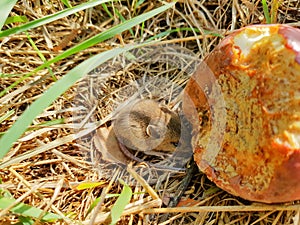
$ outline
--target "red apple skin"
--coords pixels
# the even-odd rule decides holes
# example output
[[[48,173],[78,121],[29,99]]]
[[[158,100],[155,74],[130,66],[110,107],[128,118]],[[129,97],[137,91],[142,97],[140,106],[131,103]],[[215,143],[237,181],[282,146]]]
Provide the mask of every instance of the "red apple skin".
[[[270,203],[276,203],[300,200],[300,30],[286,25],[272,24],[274,25],[254,25],[243,28],[234,32],[225,38],[205,59],[191,78],[186,86],[183,98],[183,112],[192,124],[194,158],[199,168],[219,187],[232,194],[248,200]]]

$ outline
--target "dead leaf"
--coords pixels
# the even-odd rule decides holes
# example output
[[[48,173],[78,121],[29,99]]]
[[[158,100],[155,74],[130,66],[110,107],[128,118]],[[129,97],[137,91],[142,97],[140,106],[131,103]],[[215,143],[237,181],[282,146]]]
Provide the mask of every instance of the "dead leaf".
[[[200,202],[201,201],[199,201],[189,198],[185,199],[182,199],[178,202],[177,207],[188,207],[193,206]]]
[[[128,159],[126,157],[122,152],[119,147],[119,145],[114,132],[112,128],[112,126],[108,127],[102,127],[98,128],[95,135],[93,139],[95,145],[98,151],[102,153],[102,159],[106,161],[118,163],[127,164],[128,163]]]

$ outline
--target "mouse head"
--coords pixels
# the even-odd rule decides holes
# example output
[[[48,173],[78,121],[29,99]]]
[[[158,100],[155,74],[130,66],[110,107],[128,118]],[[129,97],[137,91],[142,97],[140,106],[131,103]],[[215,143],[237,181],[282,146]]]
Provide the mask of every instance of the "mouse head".
[[[178,115],[170,110],[166,107],[160,105],[156,102],[152,100],[140,100],[132,104],[125,107],[116,119],[114,123],[114,127],[117,138],[127,147],[134,150],[142,151],[146,153],[153,151],[173,152],[175,150],[180,138],[180,120]]]
[[[178,114],[170,110],[164,106],[161,109],[163,116],[160,117],[160,122],[156,122],[155,124],[149,124],[147,128],[147,134],[153,138],[154,140],[154,138],[160,142],[156,142],[156,146],[153,150],[160,152],[174,152],[176,149],[179,143],[181,131],[181,122],[179,117]]]

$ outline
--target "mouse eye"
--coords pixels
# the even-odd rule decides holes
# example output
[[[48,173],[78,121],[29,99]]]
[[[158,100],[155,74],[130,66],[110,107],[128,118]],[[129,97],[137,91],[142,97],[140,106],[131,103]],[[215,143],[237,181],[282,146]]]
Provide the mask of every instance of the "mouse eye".
[[[171,143],[174,147],[178,147],[179,143],[177,142],[171,142]]]

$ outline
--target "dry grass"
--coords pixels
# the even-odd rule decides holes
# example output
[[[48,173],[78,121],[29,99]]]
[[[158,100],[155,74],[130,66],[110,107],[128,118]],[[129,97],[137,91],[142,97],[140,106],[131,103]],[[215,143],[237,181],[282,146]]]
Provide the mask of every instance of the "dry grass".
[[[127,172],[124,168],[111,165],[104,162],[99,158],[92,140],[95,133],[95,128],[91,128],[88,134],[80,137],[72,135],[79,132],[80,126],[95,123],[99,126],[108,126],[110,113],[136,89],[133,84],[131,89],[126,86],[138,79],[140,89],[145,86],[145,77],[158,78],[149,88],[144,90],[141,95],[166,100],[175,110],[178,105],[178,96],[190,74],[189,68],[182,70],[174,70],[171,62],[181,63],[185,64],[192,52],[201,59],[208,54],[221,39],[217,34],[222,35],[249,24],[265,23],[261,2],[257,0],[211,0],[207,1],[178,1],[175,8],[148,21],[143,26],[138,26],[111,39],[63,60],[50,67],[54,75],[49,76],[49,70],[45,69],[34,76],[26,79],[13,89],[21,91],[13,98],[5,97],[1,99],[0,117],[13,108],[15,113],[8,119],[1,123],[0,132],[5,132],[25,109],[57,80],[74,67],[94,54],[125,44],[142,41],[171,29],[182,28],[175,32],[171,32],[161,38],[161,44],[175,44],[181,47],[175,54],[170,49],[168,57],[159,51],[155,57],[167,57],[169,63],[154,62],[144,57],[138,62],[126,64],[125,58],[119,58],[115,64],[109,63],[101,69],[107,72],[116,71],[114,76],[103,79],[91,74],[61,96],[39,116],[35,119],[32,126],[11,150],[2,162],[8,162],[9,166],[2,165],[0,172],[2,182],[0,188],[8,190],[14,197],[24,203],[68,217],[58,224],[79,224],[106,223],[111,208],[116,201],[116,197],[102,199],[95,211],[88,213],[89,208],[95,199],[108,193],[121,193],[122,186],[117,179],[121,178],[130,185],[135,193],[118,224],[275,224],[299,224],[300,206],[298,202],[276,205],[268,205],[249,202],[233,196],[217,188],[201,173],[195,174],[183,197],[187,203],[197,204],[189,207],[167,208],[165,204],[174,196],[185,174],[151,171],[151,177],[144,173],[142,177],[131,169]],[[46,59],[51,59],[64,49],[71,47],[120,22],[116,14],[111,17],[99,6],[51,23],[46,26],[29,31],[30,36]],[[43,62],[30,44],[25,34],[18,34],[1,41],[0,57],[1,73],[10,75],[0,79],[0,90],[7,87],[19,78],[20,74],[25,74],[33,70]],[[10,15],[25,15],[32,20],[64,9],[61,1],[31,0],[19,1]],[[277,11],[277,22],[299,26],[300,14],[300,5],[298,0],[284,0]],[[121,1],[113,3],[114,8],[118,9],[127,20],[161,5],[161,1],[146,1],[136,8],[132,6],[134,1]],[[12,224],[18,221],[16,215],[1,211],[0,224]],[[77,185],[83,182],[98,182],[103,181],[98,187],[81,190],[76,189]],[[46,124],[60,119],[64,121],[53,125]],[[21,154],[33,150],[29,158]],[[183,28],[199,28],[198,32]],[[70,1],[73,6],[81,1]],[[38,83],[29,84],[42,77]],[[186,51],[180,52],[184,47]]]

